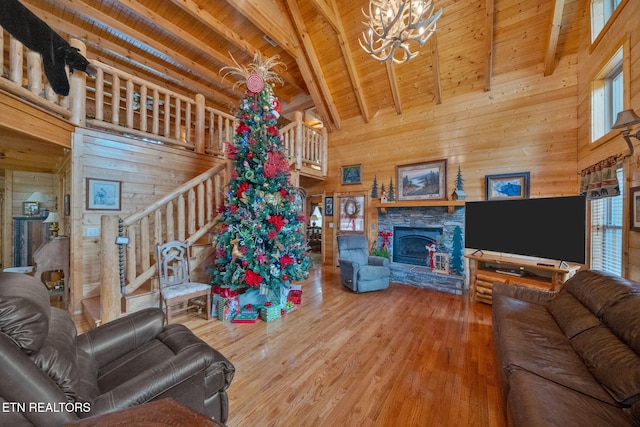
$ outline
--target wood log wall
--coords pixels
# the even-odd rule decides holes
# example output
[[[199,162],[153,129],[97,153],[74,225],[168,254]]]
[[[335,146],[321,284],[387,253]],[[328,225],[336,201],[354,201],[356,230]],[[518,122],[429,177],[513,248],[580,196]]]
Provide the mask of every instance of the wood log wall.
[[[445,90],[442,104],[406,109],[401,116],[396,116],[392,108],[380,112],[367,125],[358,120],[345,121],[340,130],[331,134],[329,140],[329,175],[326,182],[310,190],[331,195],[335,192],[363,191],[370,192],[374,176],[387,187],[390,178],[395,180],[395,166],[399,164],[446,158],[448,162],[448,195],[452,191],[457,169],[461,167],[468,200],[484,199],[484,176],[488,174],[531,171],[531,197],[555,196],[577,194],[579,182],[577,174],[581,169],[609,156],[627,152],[627,148],[618,130],[610,132],[595,143],[591,143],[591,82],[604,64],[621,46],[625,47],[625,80],[629,75],[624,107],[640,111],[640,32],[633,17],[640,15],[640,2],[623,0],[620,8],[597,41],[591,43],[589,2],[581,3],[582,13],[576,13],[575,31],[580,31],[578,54],[574,55],[559,51],[557,63],[552,75],[545,77],[542,63],[509,71],[504,69],[510,61],[498,60],[501,49],[497,48],[491,90],[485,93],[478,90],[458,95],[454,90]],[[623,256],[624,276],[640,281],[640,234],[629,230],[630,218],[628,196],[625,205]],[[340,166],[362,163],[363,185],[340,185]],[[637,154],[624,162],[626,189],[640,185],[640,160]],[[325,217],[325,262],[332,262],[335,242],[335,229],[328,226],[335,218]],[[368,232],[371,243],[376,239],[375,223],[368,221]],[[514,52],[526,48],[520,40],[508,42]],[[496,46],[502,46],[500,25],[496,24]],[[531,32],[529,40],[538,39]]]
[[[543,77],[543,63],[494,77],[490,93],[480,90],[456,96],[445,95],[442,104],[410,109],[399,116],[391,109],[382,112],[368,124],[363,124],[360,119],[345,121],[341,130],[331,133],[329,140],[329,172],[325,185],[311,189],[311,193],[322,189],[329,195],[335,192],[364,191],[369,194],[375,176],[379,186],[384,183],[387,189],[391,178],[396,186],[396,165],[442,159],[448,160],[447,195],[451,194],[458,167],[461,168],[468,200],[483,200],[485,175],[518,172],[531,172],[531,197],[577,195],[578,187],[576,141],[578,81],[575,67],[576,56],[562,58],[551,76]],[[340,185],[340,166],[362,164],[362,185]],[[335,229],[328,225],[335,218],[325,217],[325,250],[332,255]],[[368,220],[368,232],[371,243],[377,238],[377,225]],[[332,256],[325,256],[325,261],[331,260]]]

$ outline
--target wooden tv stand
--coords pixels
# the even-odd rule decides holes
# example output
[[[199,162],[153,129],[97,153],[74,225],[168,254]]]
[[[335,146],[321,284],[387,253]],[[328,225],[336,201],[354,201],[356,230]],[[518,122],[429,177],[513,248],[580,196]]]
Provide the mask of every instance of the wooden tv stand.
[[[581,265],[571,264],[562,268],[549,264],[541,264],[534,260],[508,256],[480,254],[469,254],[464,256],[469,259],[469,272],[470,296],[473,301],[477,301],[492,304],[492,284],[497,282],[516,285],[520,285],[540,289],[557,291],[562,287],[563,283],[571,277],[580,269]]]

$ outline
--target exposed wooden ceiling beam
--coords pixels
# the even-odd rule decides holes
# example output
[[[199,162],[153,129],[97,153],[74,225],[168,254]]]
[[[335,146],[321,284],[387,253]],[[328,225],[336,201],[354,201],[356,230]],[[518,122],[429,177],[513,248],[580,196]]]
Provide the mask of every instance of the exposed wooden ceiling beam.
[[[565,0],[554,0],[554,5],[553,14],[550,27],[549,36],[545,57],[544,70],[544,75],[547,76],[552,75],[555,68],[556,55],[561,25],[563,12],[565,4]]]
[[[170,0],[191,16],[209,28],[222,36],[225,40],[241,49],[252,58],[255,54],[261,50],[252,45],[218,19],[204,10],[192,0]],[[234,67],[236,66],[228,56],[210,48],[205,48],[205,43],[201,40],[196,39],[185,31],[163,18],[154,13],[134,0],[120,0],[130,8],[154,21],[162,21],[162,27],[173,33],[174,36],[187,42],[223,64],[225,66]],[[292,85],[300,91],[307,92],[306,88],[301,87],[293,76],[283,67],[279,67],[277,72],[287,83]],[[289,103],[291,98],[287,98],[282,100]]]
[[[338,20],[335,13],[338,10],[334,0],[333,2],[332,0],[331,9],[324,0],[311,0],[314,6],[319,10],[321,14],[324,18],[326,22],[330,25],[334,32],[340,33],[341,29],[338,25]]]
[[[305,55],[308,59],[314,75],[316,75],[322,97],[326,102],[326,106],[330,114],[331,121],[335,127],[339,129],[341,121],[331,94],[326,82],[322,68],[316,55],[313,46],[296,0],[286,0],[297,33],[303,44]]]
[[[277,19],[282,16],[281,11],[269,11],[266,0],[225,0],[243,15],[251,21],[267,35],[275,41],[296,60],[300,53],[296,47],[298,45],[293,36],[293,30],[290,21]],[[273,8],[277,7],[277,4],[270,2]]]
[[[484,91],[491,91],[491,86],[493,67],[493,47],[494,25],[494,15],[495,13],[494,0],[486,0],[485,5],[486,18],[485,27],[486,34],[485,35],[485,61],[484,84]]]
[[[337,34],[338,39],[342,55],[345,61],[348,74],[350,78],[361,114],[365,123],[369,123],[369,112],[361,82],[356,70],[355,62],[348,43],[348,39],[340,15],[336,15],[330,11],[326,11],[327,14],[326,19],[330,21]],[[324,1],[320,0],[313,0],[317,5],[321,3],[320,10],[326,9]],[[336,0],[329,0],[334,11],[338,10]]]
[[[432,66],[434,85],[435,104],[442,104],[442,88],[440,72],[439,57],[438,47],[437,40],[437,32],[434,32],[430,38],[431,46]]]
[[[204,84],[198,83],[188,79],[181,73],[175,72],[166,68],[166,64],[150,60],[130,52],[126,57],[118,53],[122,51],[122,46],[116,44],[90,34],[80,27],[66,21],[62,21],[49,13],[29,4],[29,9],[33,11],[38,17],[57,30],[78,38],[86,44],[89,51],[94,51],[97,60],[104,62],[136,76],[160,85],[166,85],[167,80],[189,93],[201,93],[219,107],[225,107],[236,104],[241,97],[233,98]],[[117,56],[121,63],[117,64],[100,56]],[[164,81],[154,79],[151,75],[152,69],[155,74],[163,73]],[[131,68],[122,67],[122,63],[127,63]]]
[[[400,115],[402,114],[402,103],[397,82],[394,65],[392,61],[385,61],[385,64],[387,72],[392,95],[394,102],[394,106],[397,114]]]

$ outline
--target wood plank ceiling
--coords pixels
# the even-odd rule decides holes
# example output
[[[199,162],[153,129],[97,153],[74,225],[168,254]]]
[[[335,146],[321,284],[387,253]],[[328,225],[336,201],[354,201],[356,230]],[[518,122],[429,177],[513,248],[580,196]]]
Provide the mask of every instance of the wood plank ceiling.
[[[340,128],[343,121],[359,117],[367,123],[383,110],[392,108],[399,114],[408,109],[432,106],[460,93],[491,90],[491,76],[540,64],[543,73],[552,74],[558,56],[576,52],[579,41],[577,23],[586,0],[434,0],[435,7],[443,9],[436,38],[426,43],[420,55],[405,64],[389,67],[372,59],[359,47],[358,39],[364,30],[362,9],[367,10],[369,0],[23,0],[24,4],[66,38],[77,38],[86,43],[89,57],[187,94],[196,92],[205,95],[208,104],[229,112],[237,105],[242,95],[242,87],[233,88],[235,80],[220,73],[222,66],[233,66],[232,56],[240,63],[248,63],[257,51],[268,57],[276,54],[287,67],[278,69],[285,85],[275,87],[275,93],[283,103],[285,114],[304,109],[319,118],[329,130]],[[535,50],[524,46],[540,46]]]

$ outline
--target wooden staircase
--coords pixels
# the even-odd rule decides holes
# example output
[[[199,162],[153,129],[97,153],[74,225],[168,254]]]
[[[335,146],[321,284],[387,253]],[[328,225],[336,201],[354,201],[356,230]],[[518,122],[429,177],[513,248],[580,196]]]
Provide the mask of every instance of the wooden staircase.
[[[101,222],[103,263],[100,296],[83,299],[82,303],[85,316],[90,325],[97,326],[124,315],[149,307],[160,307],[157,275],[156,248],[158,244],[173,240],[185,241],[191,245],[191,273],[194,280],[209,282],[205,269],[214,251],[211,233],[217,218],[216,208],[224,200],[223,189],[226,178],[226,164],[221,163],[186,183],[182,186],[146,207],[123,218],[116,215],[104,215]],[[126,243],[114,246],[116,239],[125,239]]]

